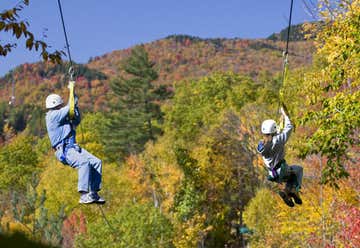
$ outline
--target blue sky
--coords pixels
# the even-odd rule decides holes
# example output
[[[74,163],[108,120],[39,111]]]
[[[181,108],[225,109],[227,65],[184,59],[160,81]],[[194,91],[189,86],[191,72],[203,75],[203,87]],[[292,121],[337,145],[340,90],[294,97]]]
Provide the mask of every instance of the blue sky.
[[[127,48],[137,44],[149,42],[160,39],[172,34],[185,34],[207,38],[216,38],[220,37],[229,38],[264,38],[275,32],[279,31],[287,26],[290,4],[290,0],[61,0],[62,4],[72,58],[75,62],[86,63],[90,57],[98,56],[116,50]],[[30,0],[30,5],[23,10],[20,17],[30,22],[30,30],[41,38],[46,33],[45,41],[55,49],[65,49],[65,44],[58,7],[57,0]],[[21,42],[16,49],[6,57],[0,57],[0,77],[18,65],[29,62],[35,62],[40,60],[39,53],[29,52]],[[302,0],[294,0],[293,24],[314,20],[305,7]],[[19,0],[0,0],[0,11],[13,7]],[[4,42],[12,39],[6,35],[1,34],[0,39]]]

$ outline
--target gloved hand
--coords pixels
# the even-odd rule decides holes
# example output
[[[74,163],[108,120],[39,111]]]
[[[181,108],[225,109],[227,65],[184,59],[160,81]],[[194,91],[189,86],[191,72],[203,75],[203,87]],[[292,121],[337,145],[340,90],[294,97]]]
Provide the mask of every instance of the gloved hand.
[[[264,149],[264,142],[263,141],[259,141],[257,148],[258,153],[259,152],[262,152]]]
[[[75,81],[69,81],[68,86],[67,86],[69,89],[74,88],[75,84]]]

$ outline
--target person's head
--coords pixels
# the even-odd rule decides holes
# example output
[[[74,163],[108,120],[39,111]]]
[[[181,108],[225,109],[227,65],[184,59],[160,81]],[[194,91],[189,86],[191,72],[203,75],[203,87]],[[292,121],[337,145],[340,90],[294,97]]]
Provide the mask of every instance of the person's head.
[[[50,110],[51,109],[57,109],[61,107],[62,107],[63,103],[63,99],[59,95],[55,94],[51,94],[47,96],[46,101],[46,109]]]
[[[262,134],[266,137],[271,137],[275,135],[277,131],[277,128],[275,120],[269,119],[264,121],[263,122],[261,126],[261,130]]]

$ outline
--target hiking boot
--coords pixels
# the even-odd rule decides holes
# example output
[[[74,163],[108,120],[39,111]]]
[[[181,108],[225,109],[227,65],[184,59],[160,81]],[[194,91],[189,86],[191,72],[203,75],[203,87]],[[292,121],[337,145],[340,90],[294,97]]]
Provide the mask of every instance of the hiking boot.
[[[97,192],[91,192],[92,197],[95,199],[95,203],[100,204],[105,204],[106,201],[100,196],[99,196]]]
[[[283,191],[279,191],[279,194],[281,198],[282,198],[286,205],[288,205],[290,207],[294,207],[295,205],[291,198],[284,192]]]
[[[82,204],[91,204],[96,202],[96,198],[94,197],[93,196],[91,193],[82,193],[80,197],[79,203]]]
[[[295,191],[297,190],[292,190],[288,195],[294,199],[295,203],[301,205],[302,203],[302,199],[300,197],[299,192]]]

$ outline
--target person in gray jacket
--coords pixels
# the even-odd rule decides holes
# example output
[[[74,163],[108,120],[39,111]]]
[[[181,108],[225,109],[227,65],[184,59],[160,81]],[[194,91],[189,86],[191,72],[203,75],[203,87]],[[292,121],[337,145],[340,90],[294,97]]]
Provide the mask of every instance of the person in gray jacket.
[[[285,182],[286,184],[284,191],[280,191],[279,194],[286,204],[291,207],[295,206],[293,200],[298,204],[302,204],[302,201],[300,197],[299,192],[302,183],[303,169],[301,166],[296,165],[288,166],[284,158],[285,156],[285,145],[288,140],[293,129],[293,126],[286,112],[282,106],[280,110],[284,120],[284,129],[279,133],[277,133],[276,121],[270,119],[262,122],[261,131],[263,135],[263,139],[258,143],[257,151],[261,154],[269,174],[268,176],[268,180],[279,183]]]
[[[74,118],[71,120],[69,114],[70,108],[69,104],[64,105],[61,97],[56,94],[50,94],[46,99],[46,107],[48,111],[46,114],[46,125],[52,148],[54,149],[56,158],[62,163],[78,170],[78,191],[80,194],[80,198],[79,203],[84,204],[96,203],[100,204],[104,204],[105,200],[97,194],[101,188],[102,174],[102,161],[81,147],[76,142],[76,126],[80,124],[81,119],[79,110],[77,106],[77,97],[75,97],[75,109]]]

